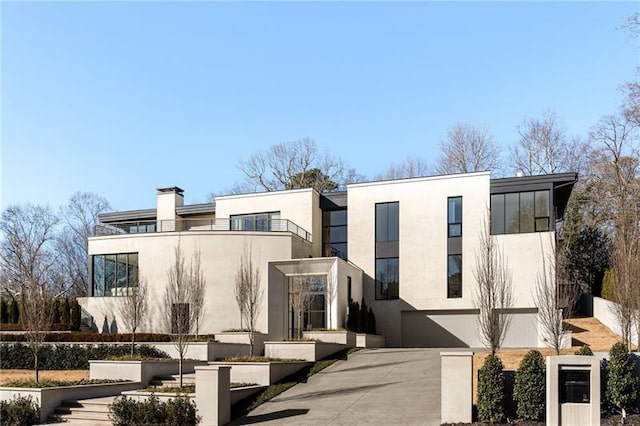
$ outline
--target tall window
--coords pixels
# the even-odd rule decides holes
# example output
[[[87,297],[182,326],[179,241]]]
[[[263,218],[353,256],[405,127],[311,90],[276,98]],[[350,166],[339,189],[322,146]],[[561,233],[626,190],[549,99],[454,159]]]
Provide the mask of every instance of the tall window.
[[[280,229],[280,212],[270,212],[266,213],[262,213],[238,215],[231,215],[231,230],[256,231],[286,231],[286,229]]]
[[[93,296],[125,296],[130,293],[130,289],[138,285],[138,253],[125,253],[122,254],[96,255],[92,256],[92,292]]]
[[[516,193],[496,194],[491,194],[491,234],[500,234],[542,232],[550,230],[550,209],[549,190],[533,191]]]
[[[376,257],[375,272],[375,297],[380,300],[393,299],[399,299],[399,203],[396,202],[376,204],[376,242],[375,253]]]
[[[326,327],[326,288],[327,282],[326,275],[309,275],[302,277],[288,277],[289,299],[289,336],[294,337],[298,335],[298,329],[301,328],[305,331]],[[292,279],[305,279],[305,284],[300,287],[306,288],[310,294],[310,298],[307,305],[303,307],[303,311],[302,318],[303,324],[299,324],[293,308]]]
[[[449,197],[448,200],[448,237],[460,237],[462,234],[462,197]]]
[[[334,211],[323,211],[323,251],[325,256],[336,256],[345,260],[348,258],[347,241],[348,234],[347,221],[347,210],[338,210]]]
[[[455,254],[453,255],[448,255],[447,288],[447,298],[462,298],[462,254]]]

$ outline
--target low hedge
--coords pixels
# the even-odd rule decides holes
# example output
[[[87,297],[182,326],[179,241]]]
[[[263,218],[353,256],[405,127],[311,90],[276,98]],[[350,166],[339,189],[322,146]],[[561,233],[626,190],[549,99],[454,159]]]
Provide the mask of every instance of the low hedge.
[[[73,332],[71,333],[50,333],[46,335],[44,341],[49,342],[85,342],[89,343],[96,342],[117,342],[126,343],[131,341],[131,334],[127,333],[117,333],[111,334],[107,333],[87,332]],[[141,342],[148,342],[159,343],[172,341],[172,336],[168,334],[140,333],[136,333],[135,338],[136,343]],[[0,342],[28,342],[28,337],[24,334],[0,334]],[[192,336],[191,341],[205,342],[214,340],[214,335],[202,335],[198,336]]]
[[[152,396],[143,401],[136,401],[130,398],[124,396],[116,398],[114,402],[109,405],[110,414],[109,416],[114,425],[119,426],[148,425],[157,425],[178,426],[195,425],[199,424],[201,419],[197,414],[196,404],[188,398],[183,396],[173,398],[166,402],[160,402],[157,396]]]
[[[11,323],[2,323],[0,326],[0,331],[24,331],[24,326],[18,322],[17,324]],[[52,323],[50,329],[52,331],[73,331],[75,330],[74,326],[70,324],[58,323]],[[18,335],[21,336],[23,335]]]
[[[39,351],[39,369],[46,370],[85,369],[89,368],[89,360],[102,360],[110,357],[130,354],[130,346],[126,345],[42,345]],[[0,345],[0,369],[32,369],[34,364],[33,351],[29,345],[17,343]],[[156,358],[170,358],[167,354],[162,351],[143,345],[136,345],[135,352],[140,356]]]

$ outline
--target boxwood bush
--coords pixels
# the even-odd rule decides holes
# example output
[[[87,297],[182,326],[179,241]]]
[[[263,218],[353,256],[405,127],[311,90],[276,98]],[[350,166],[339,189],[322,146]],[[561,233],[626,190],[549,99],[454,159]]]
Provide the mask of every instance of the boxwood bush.
[[[499,423],[504,421],[505,417],[505,385],[504,380],[503,365],[501,361],[497,356],[490,354],[486,357],[483,367],[479,371],[477,395],[477,399],[478,417],[480,421],[494,423]]]
[[[18,396],[8,401],[0,401],[0,420],[2,425],[11,426],[21,426],[34,425],[40,423],[39,420],[40,414],[38,406],[31,396],[24,397],[22,396]]]
[[[198,425],[201,419],[197,414],[195,403],[185,396],[180,396],[173,398],[166,402],[159,401],[158,397],[153,395],[143,401],[136,401],[125,396],[117,398],[113,403],[109,405],[110,413],[109,417],[115,426],[156,425],[178,426],[187,425]]]
[[[518,417],[527,420],[535,420],[542,421],[545,417],[546,369],[544,360],[541,353],[537,350],[530,350],[522,360],[515,376],[515,381],[513,395],[517,406],[516,411]]]
[[[115,356],[130,355],[130,346],[126,345],[76,345],[61,344],[57,345],[43,345],[39,351],[39,365],[42,370],[89,369],[89,360],[100,360]],[[33,369],[33,352],[29,346],[21,343],[0,345],[0,369]],[[159,358],[168,358],[167,353],[145,345],[136,345],[136,353],[142,357]]]

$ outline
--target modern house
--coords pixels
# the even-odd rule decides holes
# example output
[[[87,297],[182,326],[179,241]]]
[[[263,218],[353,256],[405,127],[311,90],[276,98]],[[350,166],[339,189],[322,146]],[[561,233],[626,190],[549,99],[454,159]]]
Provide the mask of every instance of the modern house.
[[[472,173],[349,184],[345,192],[319,193],[311,188],[215,197],[215,203],[188,205],[183,204],[183,190],[176,187],[158,188],[156,208],[101,214],[101,234],[88,240],[93,294],[80,302],[99,324],[105,316],[109,322],[120,323],[115,303],[141,276],[149,286],[150,310],[143,332],[168,332],[163,301],[168,271],[174,262],[176,246],[188,260],[198,251],[207,285],[201,333],[214,333],[240,326],[240,313],[234,297],[234,283],[242,255],[249,252],[260,271],[263,302],[257,328],[274,340],[290,337],[297,328],[334,328],[346,325],[349,299],[366,301],[375,314],[378,333],[386,337],[387,346],[424,347],[481,346],[476,321],[478,311],[473,301],[477,285],[474,272],[481,234],[487,225],[508,262],[513,281],[515,300],[510,312],[512,324],[504,342],[505,347],[542,347],[533,292],[544,261],[555,250],[556,232],[577,177],[575,173],[492,179],[489,172]],[[311,280],[313,297],[302,324],[297,324],[289,303],[289,286],[296,276]]]

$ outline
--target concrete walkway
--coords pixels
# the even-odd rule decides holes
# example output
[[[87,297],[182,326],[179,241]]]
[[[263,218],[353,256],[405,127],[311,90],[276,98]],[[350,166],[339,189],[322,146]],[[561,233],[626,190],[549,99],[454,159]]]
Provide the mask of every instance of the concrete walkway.
[[[362,350],[350,355],[348,361],[339,361],[323,371],[311,377],[308,382],[297,385],[251,412],[247,416],[234,421],[232,425],[256,424],[299,425],[440,425],[440,349],[411,349],[387,348]]]

